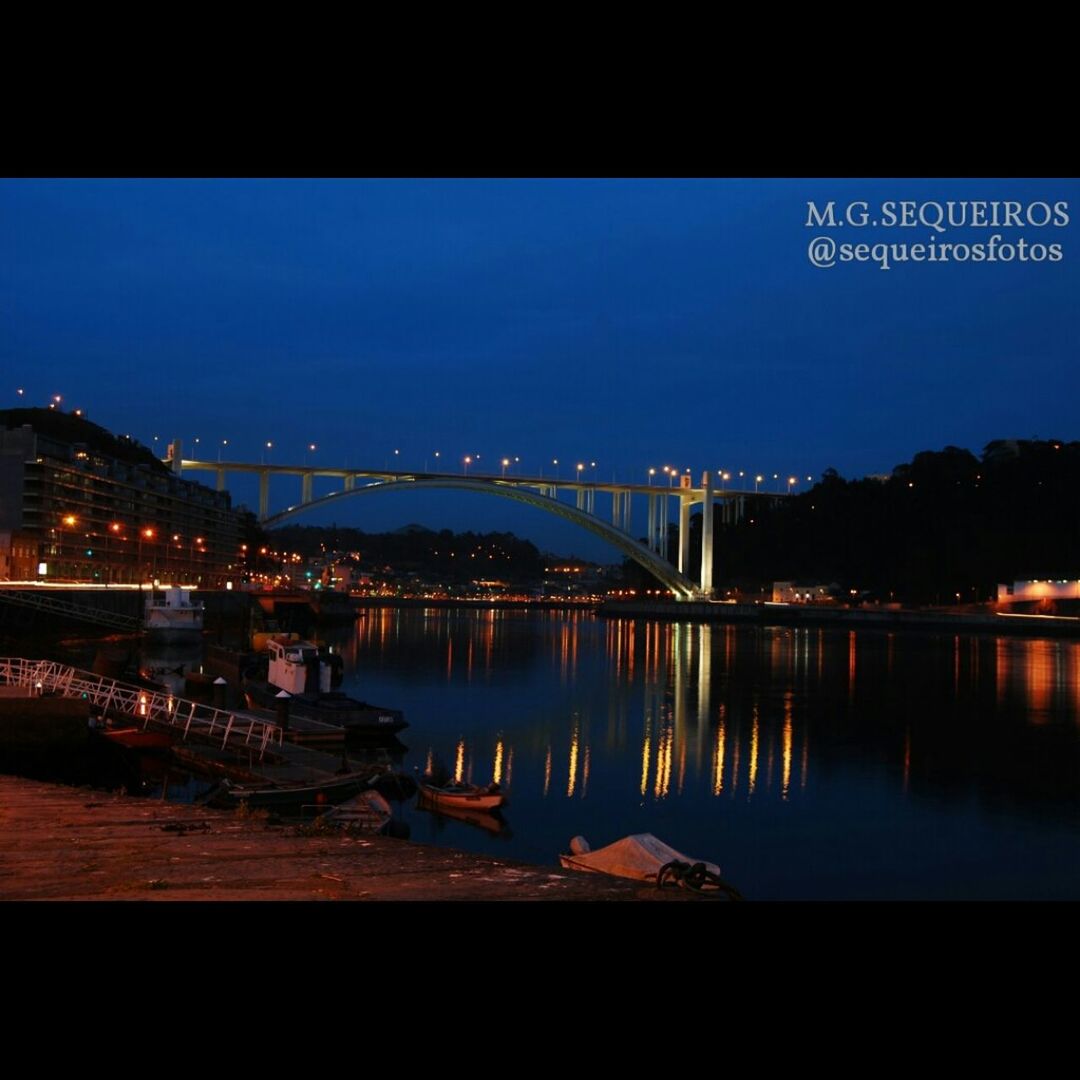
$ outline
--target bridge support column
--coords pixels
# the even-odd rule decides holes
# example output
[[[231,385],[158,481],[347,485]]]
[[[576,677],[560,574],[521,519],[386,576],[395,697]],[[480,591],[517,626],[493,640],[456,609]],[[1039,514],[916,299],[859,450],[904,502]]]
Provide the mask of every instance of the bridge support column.
[[[656,496],[652,494],[648,494],[648,512],[647,543],[649,550],[656,551]]]
[[[709,472],[704,472],[702,479],[704,491],[702,533],[702,551],[700,584],[701,590],[706,596],[711,595],[713,590],[713,562],[714,558],[713,525],[713,493],[711,487],[711,478]]]
[[[668,560],[669,536],[668,521],[669,507],[668,500],[669,496],[665,494],[659,497],[660,519],[658,523],[660,532],[659,543],[659,552],[662,558]]]
[[[690,504],[688,495],[679,495],[679,545],[678,570],[685,575],[688,571],[690,556]]]
[[[226,474],[225,469],[219,467],[216,470],[216,491],[222,491],[226,490]]]
[[[259,519],[262,520],[269,516],[269,472],[266,470],[261,470],[259,474]]]
[[[355,489],[355,475],[347,475],[344,479],[344,491],[351,491]]]
[[[313,475],[309,472],[305,472],[302,476],[302,488],[301,501],[305,504],[312,501],[312,489]]]
[[[585,512],[586,508],[585,499],[586,493],[584,489],[580,488],[576,490],[576,508]]]
[[[612,501],[612,524],[617,528],[621,527],[622,491],[613,490],[611,495]]]
[[[631,530],[631,516],[632,494],[629,490],[624,493],[623,528],[629,534]]]

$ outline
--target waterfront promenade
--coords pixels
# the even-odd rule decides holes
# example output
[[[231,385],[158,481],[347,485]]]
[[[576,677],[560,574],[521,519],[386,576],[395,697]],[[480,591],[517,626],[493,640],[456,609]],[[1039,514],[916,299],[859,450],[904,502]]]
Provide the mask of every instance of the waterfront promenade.
[[[514,862],[383,837],[331,832],[307,836],[294,827],[268,824],[267,817],[129,797],[0,775],[0,900],[494,900],[572,900],[697,899],[680,890],[664,891],[627,881]]]

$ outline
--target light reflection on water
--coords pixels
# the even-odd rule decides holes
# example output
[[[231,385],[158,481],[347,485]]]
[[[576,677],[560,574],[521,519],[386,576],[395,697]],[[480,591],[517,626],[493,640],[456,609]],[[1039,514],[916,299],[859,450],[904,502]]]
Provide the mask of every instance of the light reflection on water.
[[[414,837],[551,864],[578,832],[597,847],[632,832],[650,831],[690,855],[721,862],[727,876],[749,896],[1080,896],[1080,642],[933,634],[744,627],[598,619],[586,613],[370,609],[340,646],[347,668],[346,689],[363,698],[407,711],[407,768],[444,760],[457,778],[476,783],[499,782],[509,791],[513,840],[498,840],[477,829],[410,811]]]

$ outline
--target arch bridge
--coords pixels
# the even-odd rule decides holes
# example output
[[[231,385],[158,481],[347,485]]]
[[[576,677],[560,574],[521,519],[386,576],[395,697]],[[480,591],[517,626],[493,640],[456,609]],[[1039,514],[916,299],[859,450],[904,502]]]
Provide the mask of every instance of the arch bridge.
[[[334,468],[324,466],[208,461],[183,458],[179,439],[170,444],[167,462],[174,471],[214,471],[218,490],[225,490],[228,473],[256,473],[259,478],[259,522],[270,528],[308,511],[350,498],[380,492],[446,489],[494,495],[547,511],[600,537],[653,574],[679,600],[708,598],[713,592],[714,504],[721,504],[725,521],[737,521],[745,514],[748,500],[787,498],[787,494],[733,489],[714,486],[709,472],[703,472],[700,485],[693,486],[689,475],[680,476],[680,486],[648,485],[488,474]],[[272,476],[300,476],[300,501],[279,511],[270,512],[270,481]],[[691,507],[702,504],[702,555],[699,581],[689,579]],[[648,505],[645,544],[631,534],[631,512],[635,497]],[[679,545],[674,564],[669,558],[670,500],[678,501]],[[313,494],[315,477],[341,480],[342,489],[317,497]],[[610,521],[596,512],[597,492],[610,501]],[[563,496],[573,492],[573,503]]]

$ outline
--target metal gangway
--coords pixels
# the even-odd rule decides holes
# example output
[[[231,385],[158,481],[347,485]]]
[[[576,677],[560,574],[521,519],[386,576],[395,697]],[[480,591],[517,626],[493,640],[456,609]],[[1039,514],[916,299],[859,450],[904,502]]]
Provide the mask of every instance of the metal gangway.
[[[81,621],[117,630],[132,632],[139,630],[140,621],[137,617],[108,610],[46,594],[41,591],[25,591],[3,588],[0,592],[0,601],[53,614],[57,614]]]
[[[47,694],[88,699],[92,708],[102,715],[122,716],[145,728],[152,727],[176,733],[181,741],[196,740],[225,748],[231,745],[257,751],[260,761],[269,747],[283,745],[283,729],[277,724],[177,697],[166,691],[152,691],[52,661],[17,658],[0,658],[0,684],[29,688],[39,695]]]

